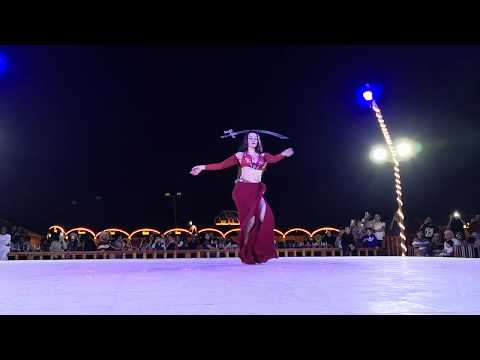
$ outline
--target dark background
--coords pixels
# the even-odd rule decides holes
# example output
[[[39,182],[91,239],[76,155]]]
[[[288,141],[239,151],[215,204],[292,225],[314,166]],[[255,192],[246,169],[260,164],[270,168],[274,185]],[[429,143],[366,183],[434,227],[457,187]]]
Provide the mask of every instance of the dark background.
[[[3,66],[0,70],[0,216],[42,233],[55,222],[68,227],[82,225],[98,230],[114,225],[129,230],[145,226],[163,230],[173,225],[172,201],[164,198],[164,192],[183,192],[178,202],[178,224],[184,227],[190,219],[200,226],[212,225],[214,217],[223,210],[234,209],[231,194],[236,168],[193,176],[188,173],[193,165],[220,161],[237,151],[239,140],[220,140],[223,130],[257,128],[275,131],[291,137],[290,142],[263,136],[264,150],[275,154],[292,145],[296,154],[292,157],[269,167],[263,178],[268,187],[267,198],[274,212],[279,230],[299,225],[310,229],[325,225],[343,226],[353,217],[361,218],[365,209],[389,219],[396,207],[391,166],[373,164],[367,156],[372,145],[384,143],[372,112],[358,103],[358,90],[366,81],[382,85],[383,91],[379,101],[393,138],[409,137],[422,144],[423,150],[416,158],[402,164],[406,215],[411,225],[430,214],[438,224],[446,224],[450,212],[457,209],[467,216],[478,212],[479,154],[480,46],[328,46],[260,45],[168,45],[163,46],[2,46]]]

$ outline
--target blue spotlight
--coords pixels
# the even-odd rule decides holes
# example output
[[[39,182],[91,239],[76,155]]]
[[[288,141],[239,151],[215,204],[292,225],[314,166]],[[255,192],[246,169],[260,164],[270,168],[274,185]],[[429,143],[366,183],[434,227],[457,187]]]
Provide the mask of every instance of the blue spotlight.
[[[6,55],[4,53],[0,52],[0,75],[4,74],[7,70],[8,64]]]

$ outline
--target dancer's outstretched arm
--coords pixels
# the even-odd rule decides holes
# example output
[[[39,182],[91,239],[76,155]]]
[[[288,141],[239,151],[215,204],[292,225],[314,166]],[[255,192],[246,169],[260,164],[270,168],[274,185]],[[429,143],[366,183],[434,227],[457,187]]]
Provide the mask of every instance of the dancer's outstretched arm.
[[[265,159],[267,163],[275,163],[285,158],[285,157],[289,157],[293,155],[294,153],[293,149],[291,148],[289,148],[276,155],[272,155],[268,153],[265,153]]]
[[[190,173],[195,176],[199,174],[201,171],[206,170],[220,170],[228,168],[237,164],[238,162],[238,158],[237,154],[235,154],[219,163],[215,163],[204,165],[200,165],[193,167]]]

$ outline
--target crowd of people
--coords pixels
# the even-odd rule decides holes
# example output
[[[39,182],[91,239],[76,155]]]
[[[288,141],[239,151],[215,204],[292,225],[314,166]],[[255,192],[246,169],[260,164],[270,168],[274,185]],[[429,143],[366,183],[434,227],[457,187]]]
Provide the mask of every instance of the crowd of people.
[[[152,235],[147,239],[142,239],[139,244],[138,248],[144,250],[161,250],[165,251],[170,250],[187,250],[210,249],[208,250],[217,249],[234,249],[238,247],[236,243],[230,238],[224,238],[216,236],[211,233],[201,233],[188,238],[182,235],[168,235],[164,237],[159,235],[156,236]],[[130,246],[135,246],[135,244],[131,244]]]
[[[279,243],[279,248],[329,247],[342,248],[344,253],[354,255],[359,248],[385,248],[384,239],[385,235],[400,236],[399,218],[396,212],[389,224],[382,221],[381,216],[377,214],[372,217],[368,211],[361,220],[352,219],[348,225],[335,234],[329,231],[325,233],[304,241],[293,241],[289,240]],[[444,225],[436,225],[431,217],[427,217],[423,223],[413,229],[416,236],[407,236],[407,245],[412,247],[414,256],[453,256],[454,246],[471,245],[480,249],[480,215],[475,215],[468,223],[456,212],[450,215],[448,223]]]
[[[151,234],[147,237],[129,239],[121,234],[117,235],[104,231],[99,234],[96,240],[89,234],[70,233],[67,237],[63,232],[57,232],[49,233],[42,240],[39,246],[20,246],[14,247],[10,245],[9,251],[35,251],[52,252],[75,251],[97,251],[102,250],[106,251],[137,250],[184,250],[207,249],[234,249],[238,245],[230,238],[217,237],[210,233],[200,234],[188,238],[180,234],[174,236],[170,234],[166,236]],[[5,227],[1,229],[6,235],[10,239]],[[12,241],[8,240],[9,244],[13,244],[13,237]]]
[[[129,239],[121,234],[113,235],[106,231],[100,233],[96,240],[89,234],[70,233],[67,237],[63,232],[48,233],[42,240],[39,245],[33,246],[26,230],[18,226],[12,226],[10,233],[5,225],[0,230],[0,260],[7,260],[9,251],[24,252],[37,251],[52,252],[75,251],[118,250],[161,250],[234,249],[238,247],[232,238],[217,237],[214,233],[203,233],[188,237],[183,234],[169,234],[165,236],[152,234],[147,237]],[[400,232],[398,217],[394,215],[392,221],[388,224],[384,222],[379,214],[373,216],[366,211],[362,219],[352,219],[349,224],[338,232],[328,230],[313,237],[277,239],[276,245],[279,249],[286,248],[315,248],[320,247],[341,248],[346,255],[356,255],[359,248],[383,248],[385,235],[399,236]],[[434,223],[431,217],[427,217],[423,223],[414,232],[415,236],[407,236],[407,245],[412,246],[414,256],[453,256],[454,246],[471,245],[480,249],[480,215],[475,215],[470,222],[466,222],[455,212],[449,218],[448,223],[442,226]]]
[[[17,226],[12,226],[9,232],[7,226],[3,225],[0,228],[0,260],[7,260],[8,253],[11,251],[23,251],[25,252],[35,250],[32,246],[30,237],[25,229],[21,227]]]
[[[320,247],[337,248],[341,248],[344,253],[355,255],[359,248],[379,248],[383,247],[383,243],[384,237],[387,231],[387,227],[386,223],[382,221],[381,216],[377,214],[372,217],[369,212],[365,212],[364,216],[361,220],[352,219],[349,224],[339,231],[335,233],[328,230],[324,233],[320,233],[312,238],[308,238],[303,241],[295,241],[291,240],[281,241],[277,244],[278,248],[315,248]],[[389,230],[396,231],[395,224],[391,224]]]
[[[454,246],[468,245],[472,245],[477,248],[480,248],[480,215],[475,215],[469,222],[465,222],[458,213],[450,214],[448,223],[444,226],[440,226],[434,223],[431,217],[427,217],[423,223],[418,229],[415,236],[411,242],[416,256],[453,256]]]

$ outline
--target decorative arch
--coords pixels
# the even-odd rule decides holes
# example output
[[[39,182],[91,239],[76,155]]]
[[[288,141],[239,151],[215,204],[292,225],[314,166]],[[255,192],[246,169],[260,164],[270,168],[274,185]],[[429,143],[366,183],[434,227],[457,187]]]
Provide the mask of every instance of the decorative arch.
[[[302,228],[294,228],[289,230],[284,233],[283,237],[286,238],[286,236],[290,233],[297,231],[302,232],[306,234],[310,237],[313,235],[307,230]]]
[[[188,230],[183,228],[172,228],[174,229],[170,229],[165,232],[164,233],[163,235],[165,236],[172,232],[182,232],[190,234],[188,235],[193,235],[191,234],[193,233]]]
[[[65,234],[68,235],[73,232],[87,232],[92,235],[95,240],[96,237],[94,236],[96,236],[94,232],[91,230],[87,228],[83,227],[79,227],[72,229],[66,232]]]
[[[133,236],[134,235],[141,232],[151,232],[158,235],[162,234],[160,232],[160,231],[153,229],[147,228],[144,228],[136,230],[129,235],[128,234],[128,238],[131,239]]]
[[[198,231],[199,234],[205,232],[214,232],[219,234],[223,237],[221,238],[225,238],[225,234],[219,230],[218,229],[210,228],[204,228],[206,229],[202,229]]]
[[[286,235],[279,230],[278,229],[274,229],[274,233],[275,233],[279,234],[283,239],[285,236]]]
[[[312,237],[318,233],[322,231],[328,231],[326,230],[338,232],[341,230],[331,227],[324,227],[317,229],[314,231],[313,231],[311,235]]]
[[[109,228],[104,230],[103,230],[99,232],[95,235],[95,239],[96,238],[103,232],[110,232],[108,233],[115,232],[119,232],[127,236],[128,237],[130,236],[129,233],[121,229],[113,228]]]
[[[58,225],[54,225],[50,227],[49,227],[48,231],[53,230],[53,231],[58,230],[59,230],[65,234],[66,233],[64,228]]]
[[[238,228],[233,228],[235,229],[232,229],[226,232],[224,235],[226,237],[231,233],[240,231],[242,229]]]

